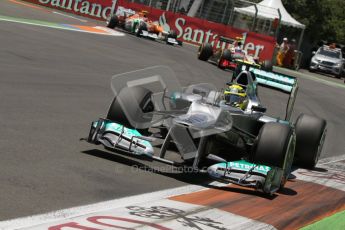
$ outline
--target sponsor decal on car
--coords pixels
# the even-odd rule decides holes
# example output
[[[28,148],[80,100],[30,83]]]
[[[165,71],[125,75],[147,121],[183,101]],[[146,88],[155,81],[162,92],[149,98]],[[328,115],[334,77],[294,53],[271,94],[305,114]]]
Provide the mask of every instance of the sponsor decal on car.
[[[248,171],[252,170],[254,172],[261,173],[265,175],[271,170],[271,167],[263,165],[254,164],[243,160],[239,161],[232,161],[225,163],[220,163],[216,165],[220,168],[222,168],[227,169],[231,171],[232,170]]]

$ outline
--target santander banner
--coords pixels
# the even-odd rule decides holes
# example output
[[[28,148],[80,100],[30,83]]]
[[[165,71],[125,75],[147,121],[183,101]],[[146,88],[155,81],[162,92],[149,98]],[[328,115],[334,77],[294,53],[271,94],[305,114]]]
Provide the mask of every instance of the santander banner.
[[[166,31],[171,30],[175,30],[179,40],[198,45],[207,42],[211,43],[214,47],[225,47],[227,44],[218,39],[222,36],[229,38],[243,37],[243,49],[247,51],[247,53],[259,58],[261,60],[271,60],[273,55],[276,42],[275,38],[268,36],[235,28],[230,26],[212,22],[202,19],[189,17],[178,13],[174,13],[157,9],[140,4],[133,3],[125,0],[118,0],[116,7],[122,6],[137,11],[145,10],[149,11],[149,18],[153,21],[158,21],[161,26],[163,26]],[[111,13],[112,0],[24,0],[26,1],[85,16],[101,20],[105,20],[107,16]]]

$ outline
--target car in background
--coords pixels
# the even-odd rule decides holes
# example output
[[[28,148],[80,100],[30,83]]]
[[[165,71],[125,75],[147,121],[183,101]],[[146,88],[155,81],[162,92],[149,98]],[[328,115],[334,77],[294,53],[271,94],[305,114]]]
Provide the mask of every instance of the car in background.
[[[152,21],[148,19],[148,12],[146,11],[137,12],[133,10],[122,7],[118,7],[117,11],[113,14],[109,15],[106,21],[108,28],[114,29],[115,27],[119,27],[129,32],[134,34],[139,37],[144,37],[149,38],[155,40],[160,40],[165,42],[171,45],[180,45],[180,43],[177,39],[177,35],[174,30],[166,31],[164,29],[157,21]]]
[[[268,71],[273,71],[273,65],[271,60],[264,60],[263,62],[259,62],[259,59],[255,58],[251,55],[247,54],[242,48],[242,44],[241,40],[237,40],[229,38],[224,37],[220,37],[220,41],[228,44],[226,48],[215,48],[209,43],[205,43],[200,45],[197,56],[199,60],[206,61],[212,61],[221,69],[228,69],[235,70],[239,64],[244,64],[254,66],[257,68],[262,69]]]
[[[333,48],[329,46],[325,45],[321,46],[316,52],[314,50],[313,55],[313,56],[310,63],[309,70],[311,72],[322,72],[334,75],[336,78],[340,78],[344,76],[344,60],[343,55],[341,49],[337,48]]]

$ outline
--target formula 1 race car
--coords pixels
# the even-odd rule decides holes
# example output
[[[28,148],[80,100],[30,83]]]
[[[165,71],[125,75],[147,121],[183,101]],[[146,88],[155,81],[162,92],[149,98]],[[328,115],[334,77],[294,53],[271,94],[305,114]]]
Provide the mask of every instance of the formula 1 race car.
[[[168,31],[164,31],[163,27],[157,22],[153,22],[147,18],[148,12],[146,11],[136,12],[130,9],[127,9],[123,7],[118,7],[116,13],[108,17],[106,21],[107,27],[113,29],[116,27],[120,27],[125,30],[129,32],[134,34],[139,37],[144,37],[156,40],[160,40],[166,42],[167,44],[174,45],[181,44],[177,40],[177,33],[173,30]]]
[[[256,59],[252,56],[247,54],[241,47],[241,42],[228,38],[220,37],[220,41],[228,44],[228,48],[220,48],[214,49],[210,43],[205,43],[201,45],[198,50],[198,59],[204,61],[210,60],[216,63],[219,68],[224,69],[230,69],[235,70],[239,62],[260,68],[267,71],[272,71],[273,66],[271,60],[266,60],[261,63]]]
[[[297,91],[297,79],[284,75],[262,76],[269,73],[261,70],[255,74],[253,70],[243,70],[233,81],[228,83],[228,89],[220,91],[210,84],[197,84],[181,88],[174,74],[168,67],[158,66],[113,76],[111,85],[115,96],[111,104],[106,118],[92,122],[87,142],[95,144],[103,144],[107,149],[137,157],[158,161],[178,167],[188,167],[200,173],[207,173],[214,179],[221,181],[254,188],[267,194],[273,194],[284,186],[289,176],[293,162],[302,167],[313,168],[316,164],[321,153],[326,134],[326,121],[317,117],[301,114],[294,123],[290,120]],[[272,87],[282,89],[290,94],[286,112],[285,120],[267,116],[257,94],[257,78],[269,80],[275,78]],[[174,143],[181,160],[169,159],[168,146]],[[159,147],[158,155],[154,150],[154,146]],[[290,82],[283,80],[287,77]]]

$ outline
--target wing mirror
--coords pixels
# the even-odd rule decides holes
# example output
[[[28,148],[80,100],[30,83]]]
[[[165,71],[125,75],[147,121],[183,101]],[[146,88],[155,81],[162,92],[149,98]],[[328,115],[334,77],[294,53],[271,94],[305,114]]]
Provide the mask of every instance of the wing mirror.
[[[316,51],[314,51],[313,50],[312,55],[315,55],[316,53]]]
[[[253,105],[251,108],[252,111],[258,112],[262,112],[262,113],[266,112],[267,108],[261,106],[257,106]]]

